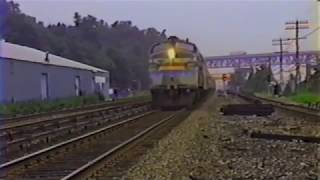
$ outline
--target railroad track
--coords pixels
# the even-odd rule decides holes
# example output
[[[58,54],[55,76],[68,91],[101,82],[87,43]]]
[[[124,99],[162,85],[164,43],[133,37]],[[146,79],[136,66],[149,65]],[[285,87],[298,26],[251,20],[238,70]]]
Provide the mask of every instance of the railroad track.
[[[257,138],[270,140],[293,141],[297,141],[313,143],[320,143],[320,112],[314,110],[306,107],[294,105],[285,106],[288,104],[267,99],[249,95],[237,94],[241,99],[241,101],[257,102],[258,101],[264,103],[272,104],[277,110],[274,115],[262,117],[254,117],[259,121],[263,121],[263,123],[258,123],[253,120],[252,123],[247,123],[248,128],[243,129],[244,134],[248,135],[252,138]],[[254,126],[258,124],[262,124],[257,127]],[[251,117],[242,117],[245,119]]]
[[[279,109],[283,111],[289,112],[289,113],[299,117],[303,117],[308,116],[309,119],[313,121],[320,121],[320,110],[316,108],[312,108],[300,105],[295,105],[277,101],[252,95],[247,94],[243,93],[232,93],[231,91],[231,94],[239,96],[241,98],[251,102],[259,102],[257,101],[264,103],[271,104],[278,109]]]
[[[0,130],[4,130],[9,128],[23,126],[37,122],[40,122],[54,120],[64,118],[71,116],[79,115],[92,112],[96,112],[104,109],[109,108],[117,107],[130,104],[143,103],[150,101],[148,100],[142,100],[138,101],[129,101],[110,102],[102,103],[76,108],[62,110],[50,112],[35,114],[27,115],[18,117],[1,119]]]
[[[4,123],[1,125],[5,124],[18,123],[16,122],[24,121],[32,119],[45,119],[49,117],[50,118],[56,118],[68,114],[85,110],[95,109],[108,106],[115,105],[117,104],[113,102],[101,102],[103,103],[99,103],[90,105],[83,106],[81,107],[71,108],[60,110],[52,111],[48,112],[36,113],[25,115],[18,115],[11,117],[1,118],[1,121]]]
[[[0,139],[2,143],[0,145],[0,155],[7,159],[1,158],[0,163],[7,161],[27,153],[29,153],[48,146],[63,140],[88,132],[124,118],[143,113],[151,108],[149,101],[144,103],[132,103],[121,105],[101,108],[70,115],[58,118],[48,119],[40,121],[28,122],[24,123],[20,122],[14,126],[0,128]]]
[[[220,178],[225,179],[235,177],[241,177],[245,179],[307,179],[317,179],[317,174],[319,165],[319,138],[320,126],[319,122],[312,121],[308,120],[308,115],[303,119],[294,117],[283,111],[276,111],[273,115],[264,117],[262,116],[223,116],[220,122],[222,122],[226,133],[222,135],[220,142],[221,152],[225,153],[224,162],[228,162],[229,170],[237,170],[235,175],[230,171],[225,173],[229,175]],[[253,169],[258,171],[251,171]]]
[[[141,156],[145,154],[148,150],[155,146],[157,142],[171,131],[175,127],[182,121],[187,118],[191,111],[182,110],[178,112],[171,117],[162,120],[140,133],[125,142],[102,155],[83,166],[79,168],[75,171],[64,177],[64,180],[81,179],[120,179],[127,171],[131,167],[138,161]]]
[[[271,140],[290,141],[294,141],[314,143],[320,143],[320,121],[311,121],[307,117],[296,119],[296,117],[292,116],[287,113],[276,112],[276,114],[272,116],[260,117],[255,117],[256,120],[251,122],[247,124],[247,127],[243,129],[243,133],[247,135],[252,138],[255,138]],[[242,118],[246,119],[245,117]]]
[[[94,131],[60,143],[11,161],[0,165],[1,177],[7,179],[68,179],[74,177],[79,173],[91,166],[102,159],[116,152],[123,147],[135,142],[135,141],[162,124],[174,118],[180,112],[162,112],[150,111],[141,115],[135,116]]]

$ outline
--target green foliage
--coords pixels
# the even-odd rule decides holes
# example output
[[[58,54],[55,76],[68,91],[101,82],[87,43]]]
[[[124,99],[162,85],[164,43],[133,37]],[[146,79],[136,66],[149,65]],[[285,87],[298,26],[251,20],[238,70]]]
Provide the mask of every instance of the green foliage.
[[[285,86],[285,88],[283,92],[283,95],[286,96],[291,96],[295,94],[294,90],[295,82],[295,77],[296,79],[295,75],[291,74],[290,75],[289,80]],[[300,88],[298,87],[298,89],[302,89]]]
[[[320,96],[308,91],[304,91],[297,93],[297,94],[290,97],[289,97],[292,101],[303,104],[319,104],[320,102]]]
[[[4,7],[9,13],[2,22],[5,22],[4,29],[4,38],[10,42],[35,48],[84,63],[111,71],[111,86],[121,88],[131,88],[134,80],[139,81],[142,88],[147,88],[149,83],[148,68],[148,51],[150,46],[166,37],[164,33],[162,34],[154,28],[141,29],[132,25],[132,21],[117,21],[110,26],[104,20],[99,20],[95,17],[90,15],[83,17],[77,12],[74,13],[74,25],[67,25],[62,23],[52,24],[44,26],[42,22],[37,22],[35,18],[27,15],[21,12],[18,4],[11,2],[7,2]]]
[[[272,79],[273,81],[272,74],[272,73],[270,69],[264,66],[263,65],[259,71],[258,69],[256,73],[254,73],[252,72],[249,76],[248,80],[246,81],[244,86],[244,90],[248,92],[267,92],[269,87],[269,83]]]
[[[266,98],[271,99],[282,102],[287,103],[299,105],[299,104],[310,105],[315,105],[320,104],[320,95],[317,95],[317,94],[307,90],[301,90],[297,92],[297,93],[279,97],[271,96],[270,94],[262,93],[255,93],[256,96],[262,97]]]
[[[81,97],[74,97],[66,99],[57,100],[51,101],[38,101],[22,102],[10,104],[2,105],[0,107],[0,114],[9,116],[24,115],[38,113],[54,111],[65,109],[74,108],[92,104],[100,103],[103,100],[97,96],[83,96]]]
[[[315,74],[313,74],[311,78],[310,79],[310,80],[307,85],[309,91],[310,91],[320,96],[320,70],[318,69],[317,69]]]
[[[229,86],[235,90],[236,87],[238,87],[242,89],[246,82],[246,76],[247,72],[240,69],[236,69],[234,74],[231,74],[231,78],[229,79],[231,79],[228,84]]]

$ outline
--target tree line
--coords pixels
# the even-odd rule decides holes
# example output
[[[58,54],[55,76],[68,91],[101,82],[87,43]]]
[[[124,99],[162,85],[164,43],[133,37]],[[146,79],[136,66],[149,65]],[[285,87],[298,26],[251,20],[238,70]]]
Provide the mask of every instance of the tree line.
[[[119,88],[130,88],[135,87],[148,88],[149,83],[148,68],[148,51],[151,45],[166,38],[165,31],[161,32],[152,27],[145,29],[140,29],[129,21],[117,21],[110,24],[103,20],[90,15],[83,16],[77,12],[74,13],[74,23],[70,25],[65,24],[60,22],[56,24],[51,24],[47,25],[33,17],[21,12],[18,4],[12,1],[0,0],[0,34],[6,41],[35,48],[43,51],[47,51],[53,54],[74,60],[104,69],[108,70],[111,75],[111,86]]]
[[[252,93],[256,92],[261,93],[270,93],[269,91],[273,88],[271,86],[271,82],[279,84],[281,83],[277,81],[270,67],[263,65],[258,69],[254,72],[252,68],[249,73],[240,69],[235,70],[235,74],[231,75],[231,80],[229,83],[230,87],[234,89],[237,87],[241,88],[243,91]],[[289,96],[295,95],[301,92],[309,92],[320,96],[320,69],[314,69],[315,71],[311,76],[308,81],[305,80],[299,83],[295,91],[294,87],[295,79],[295,74],[290,74],[288,81],[287,81],[283,90],[282,95]]]

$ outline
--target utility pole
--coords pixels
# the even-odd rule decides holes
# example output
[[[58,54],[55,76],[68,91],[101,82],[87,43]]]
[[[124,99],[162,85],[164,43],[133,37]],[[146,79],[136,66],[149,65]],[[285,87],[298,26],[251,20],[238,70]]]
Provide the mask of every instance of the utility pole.
[[[289,41],[288,43],[289,39],[288,38],[286,39],[278,38],[280,39],[276,39],[272,40],[273,44],[271,45],[276,46],[280,46],[280,52],[277,53],[280,53],[280,81],[281,91],[284,85],[283,67],[283,46],[285,45],[289,45]]]
[[[297,21],[292,21],[284,23],[287,25],[291,25],[284,28],[287,30],[295,30],[295,39],[294,37],[296,44],[296,72],[295,85],[295,89],[296,89],[301,79],[300,65],[299,54],[299,48],[300,50],[299,43],[299,39],[303,39],[301,38],[299,36],[300,29],[308,29],[308,21],[303,21],[295,20]],[[304,39],[306,38],[302,38]]]

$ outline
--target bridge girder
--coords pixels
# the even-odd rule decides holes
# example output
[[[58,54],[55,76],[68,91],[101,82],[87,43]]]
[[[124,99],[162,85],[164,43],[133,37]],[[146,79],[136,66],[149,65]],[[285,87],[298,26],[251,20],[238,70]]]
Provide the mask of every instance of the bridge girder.
[[[271,53],[268,53],[264,54],[256,54],[225,56],[220,56],[208,57],[206,58],[207,62],[208,68],[214,69],[219,68],[244,68],[259,65],[267,64],[276,65],[280,65],[280,56],[279,54]],[[319,62],[320,56],[320,52],[316,51],[311,51],[309,52],[301,52],[300,54],[300,58],[299,63],[302,64],[306,64],[315,65],[320,64]],[[295,53],[288,53],[283,56],[283,65],[289,65],[296,64]]]

